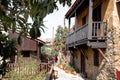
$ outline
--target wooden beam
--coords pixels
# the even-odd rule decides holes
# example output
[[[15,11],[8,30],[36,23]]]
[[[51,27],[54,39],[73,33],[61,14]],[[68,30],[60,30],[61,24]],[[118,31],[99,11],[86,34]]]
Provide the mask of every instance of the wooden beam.
[[[40,59],[41,51],[41,47],[39,47],[39,42],[36,42],[36,46],[37,52],[37,60],[38,62],[42,59]]]
[[[97,49],[106,61],[110,63],[107,57],[105,57],[105,56],[101,49],[97,48]]]
[[[91,39],[92,37],[92,16],[93,10],[92,6],[93,8],[93,4],[92,0],[89,0],[89,14],[88,27],[88,31],[89,35],[88,33],[88,39]]]
[[[69,32],[70,34],[70,30],[71,22],[71,18],[69,18],[68,27],[69,27],[68,30],[69,28]]]
[[[82,0],[79,4],[74,10],[74,11],[72,11],[68,18],[66,16],[67,20],[69,17],[70,19],[73,14],[74,16],[75,11],[76,10],[82,5],[85,0]]]
[[[44,80],[51,80],[53,71],[53,65],[52,65],[50,70],[46,75],[46,79]]]
[[[75,32],[77,29],[77,11],[75,9]]]

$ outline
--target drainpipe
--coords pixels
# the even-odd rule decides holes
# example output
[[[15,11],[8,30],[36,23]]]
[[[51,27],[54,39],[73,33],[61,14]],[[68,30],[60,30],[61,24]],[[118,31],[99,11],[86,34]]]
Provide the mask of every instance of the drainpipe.
[[[88,39],[92,39],[92,19],[93,7],[92,9],[93,5],[93,0],[89,0],[89,13],[88,26]]]

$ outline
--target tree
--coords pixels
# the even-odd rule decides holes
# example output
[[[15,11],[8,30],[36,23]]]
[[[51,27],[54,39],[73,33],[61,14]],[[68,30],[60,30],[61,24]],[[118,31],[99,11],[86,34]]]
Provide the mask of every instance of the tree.
[[[15,39],[11,39],[7,36],[5,35],[7,34],[4,34],[0,33],[0,56],[2,59],[1,61],[0,59],[1,64],[0,65],[0,75],[3,74],[1,75],[5,75],[6,71],[6,68],[7,64],[6,60],[16,55],[17,53],[16,44],[17,44]]]
[[[44,55],[50,55],[51,51],[50,47],[52,46],[50,45],[46,45],[45,43],[45,45],[41,47],[41,54]]]
[[[51,13],[56,9],[58,9],[57,4],[58,2],[64,6],[65,6],[66,3],[69,7],[71,3],[71,0],[0,0],[0,33],[2,31],[6,31],[6,32],[10,29],[12,29],[13,32],[17,31],[15,30],[19,30],[18,44],[19,43],[20,45],[21,40],[21,36],[31,36],[32,39],[34,39],[40,36],[41,36],[41,30],[44,31],[44,27],[43,20],[46,16],[47,15]],[[5,34],[0,34],[0,56],[4,57],[3,58],[3,65],[1,68],[1,70],[5,70],[3,69],[2,68],[5,68],[5,64],[4,63],[6,63],[6,61],[5,60],[9,58],[12,54],[16,52],[15,45],[15,40],[12,39],[12,40],[8,38],[8,36],[3,35]],[[33,23],[29,23],[28,20],[30,16],[31,18]]]
[[[51,52],[51,45],[46,45],[45,43],[45,45],[41,47],[41,60],[43,60],[44,62],[44,60],[49,58],[49,60],[52,60],[51,55],[52,55]]]
[[[47,15],[54,12],[55,9],[58,9],[57,4],[58,2],[64,6],[65,6],[66,3],[69,7],[71,4],[71,0],[1,0],[0,3],[0,17],[1,15],[0,22],[0,30],[3,30],[8,31],[8,29],[12,29],[13,32],[15,32],[18,28],[20,32],[19,40],[20,39],[22,35],[23,36],[29,35],[34,39],[40,36],[41,34],[41,30],[44,31],[44,27],[43,20],[46,16]],[[34,23],[29,23],[28,21],[29,17],[31,17],[33,22]]]
[[[55,36],[54,43],[54,51],[56,55],[59,51],[59,50],[64,51],[65,49],[65,44],[67,33],[67,27],[64,27],[64,28],[60,26],[59,25],[56,31],[57,32]]]

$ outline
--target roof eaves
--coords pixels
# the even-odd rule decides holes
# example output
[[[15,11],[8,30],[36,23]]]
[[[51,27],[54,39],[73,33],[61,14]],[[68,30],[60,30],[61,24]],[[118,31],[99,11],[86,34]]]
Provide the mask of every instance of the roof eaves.
[[[34,40],[43,44],[45,44],[45,42],[39,39],[36,39]]]
[[[39,42],[43,44],[45,44],[45,42],[39,39],[31,39],[30,36],[24,36],[24,38],[27,38],[31,40]],[[19,34],[19,30],[18,30],[15,32],[14,33],[12,31],[12,30],[9,29],[10,33],[11,32],[14,34],[15,33],[18,34]]]
[[[65,15],[65,18],[69,18],[69,17],[72,12],[73,10],[74,12],[74,10],[77,6],[77,5],[79,2],[79,0],[76,0],[68,11]]]

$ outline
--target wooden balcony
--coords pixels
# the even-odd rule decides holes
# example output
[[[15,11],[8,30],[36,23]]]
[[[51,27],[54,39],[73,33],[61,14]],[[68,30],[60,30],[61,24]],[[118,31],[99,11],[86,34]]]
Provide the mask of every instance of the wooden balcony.
[[[98,21],[100,22],[92,22],[92,26],[90,30],[90,26],[87,25],[89,24],[86,24],[82,26],[76,30],[72,33],[69,33],[66,40],[66,46],[69,47],[74,47],[80,45],[87,44],[87,45],[92,47],[93,48],[106,48],[105,39],[106,41],[106,33],[107,23],[106,22],[102,22]]]

